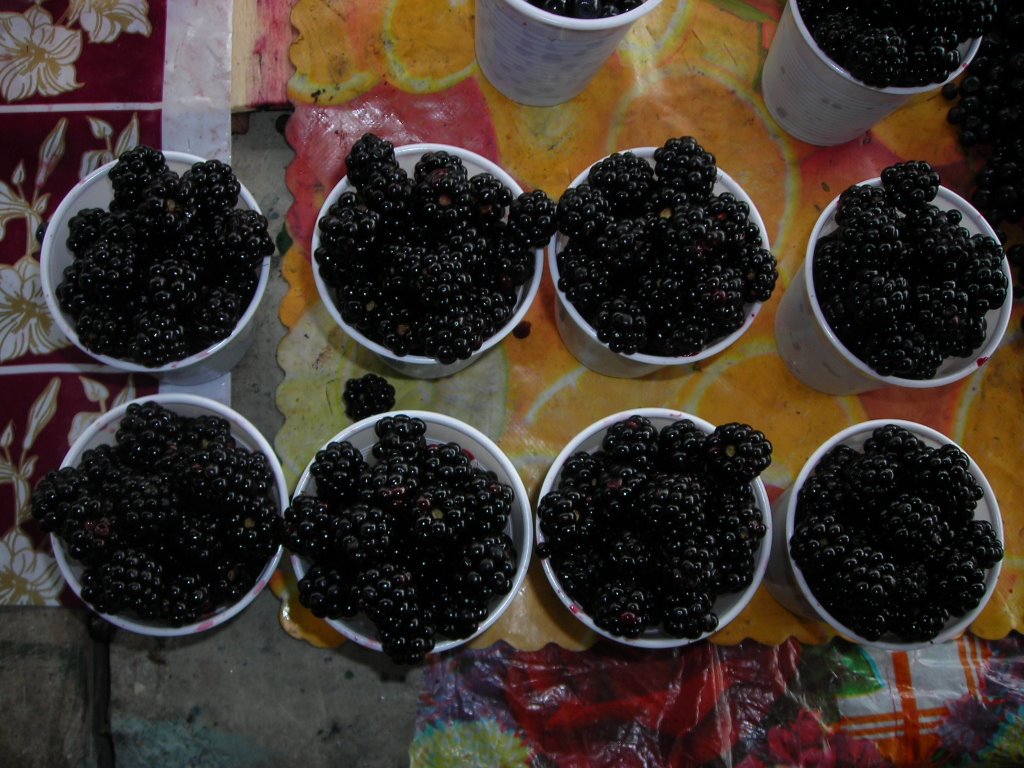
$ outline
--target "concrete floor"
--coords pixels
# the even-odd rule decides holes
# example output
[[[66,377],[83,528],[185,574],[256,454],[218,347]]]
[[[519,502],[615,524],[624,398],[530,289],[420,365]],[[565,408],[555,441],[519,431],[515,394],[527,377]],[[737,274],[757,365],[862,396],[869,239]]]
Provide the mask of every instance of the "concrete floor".
[[[347,643],[337,650],[319,650],[286,634],[278,622],[278,600],[267,590],[240,616],[220,628],[190,639],[154,639],[114,630],[82,610],[0,607],[0,766],[13,768],[201,766],[207,768],[317,766],[324,765],[383,768],[407,765],[421,675],[419,668],[396,667],[381,655]],[[283,420],[274,403],[275,390],[283,375],[276,362],[276,350],[284,332],[276,311],[286,287],[276,255],[266,296],[261,306],[253,347],[232,376],[232,404],[272,441]],[[235,135],[232,163],[269,218],[272,237],[280,234],[291,199],[283,175],[292,154],[281,133],[286,115],[275,111],[252,114],[247,132]]]

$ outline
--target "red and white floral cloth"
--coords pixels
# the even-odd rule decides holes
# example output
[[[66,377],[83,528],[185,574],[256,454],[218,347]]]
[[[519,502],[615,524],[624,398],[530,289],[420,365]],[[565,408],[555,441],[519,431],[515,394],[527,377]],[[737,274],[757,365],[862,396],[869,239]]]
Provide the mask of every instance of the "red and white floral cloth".
[[[59,604],[65,587],[47,540],[31,518],[29,503],[32,486],[48,471],[58,467],[71,441],[94,417],[124,401],[156,390],[156,380],[125,375],[98,364],[72,346],[50,318],[42,291],[36,230],[53,212],[66,192],[81,178],[137,143],[230,160],[230,0],[0,0],[0,345],[0,604]]]

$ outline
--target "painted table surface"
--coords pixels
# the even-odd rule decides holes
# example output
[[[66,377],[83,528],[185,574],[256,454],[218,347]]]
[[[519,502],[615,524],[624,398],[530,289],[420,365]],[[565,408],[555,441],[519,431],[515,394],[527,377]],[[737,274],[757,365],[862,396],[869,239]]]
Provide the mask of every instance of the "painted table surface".
[[[1022,593],[1017,587],[1024,568],[1023,486],[1017,465],[1024,427],[1019,415],[1022,363],[1019,307],[998,355],[971,377],[952,386],[911,392],[889,388],[858,396],[838,397],[817,393],[793,378],[776,352],[773,329],[778,301],[801,267],[808,235],[820,211],[846,186],[878,175],[883,167],[904,159],[926,159],[941,172],[944,185],[968,195],[974,173],[944,118],[948,105],[938,94],[916,100],[855,142],[821,149],[787,137],[768,115],[759,92],[759,74],[783,5],[778,0],[665,2],[634,27],[585,92],[562,106],[535,109],[510,102],[489,84],[475,64],[473,3],[466,0],[299,0],[292,9],[293,42],[288,97],[295,110],[285,134],[297,154],[286,175],[295,201],[287,220],[293,243],[282,264],[290,289],[279,310],[287,331],[277,355],[285,374],[276,401],[286,420],[274,444],[293,483],[320,446],[348,424],[339,396],[345,380],[370,370],[387,375],[397,388],[397,408],[438,410],[469,422],[497,441],[513,461],[534,497],[553,459],[572,435],[602,416],[643,405],[675,408],[717,423],[744,421],[766,432],[775,447],[773,464],[763,476],[773,496],[788,487],[817,445],[852,423],[878,418],[905,418],[934,427],[957,441],[976,459],[993,485],[1006,519],[1006,559],[996,594],[970,630],[981,638],[1001,638],[1022,626]],[[499,163],[526,189],[540,188],[556,199],[580,170],[612,151],[660,144],[672,136],[693,135],[750,194],[766,223],[781,275],[775,294],[744,337],[726,352],[696,367],[669,369],[639,380],[614,380],[586,370],[565,349],[554,326],[554,289],[548,275],[527,318],[531,331],[525,339],[509,338],[480,362],[448,379],[421,382],[391,374],[334,326],[315,289],[310,266],[310,240],[322,201],[345,172],[344,159],[352,143],[368,130],[396,143],[440,142],[469,148]],[[588,648],[595,640],[554,597],[536,560],[520,593],[503,619],[473,645],[483,648],[501,639],[518,649],[538,649],[552,642],[567,648]],[[773,645],[788,639],[820,644],[833,636],[825,624],[799,619],[778,604],[763,586],[739,617],[712,638],[724,646],[749,639]],[[274,586],[283,599],[282,622],[291,633],[325,645],[341,639],[297,605],[293,579],[281,573]]]

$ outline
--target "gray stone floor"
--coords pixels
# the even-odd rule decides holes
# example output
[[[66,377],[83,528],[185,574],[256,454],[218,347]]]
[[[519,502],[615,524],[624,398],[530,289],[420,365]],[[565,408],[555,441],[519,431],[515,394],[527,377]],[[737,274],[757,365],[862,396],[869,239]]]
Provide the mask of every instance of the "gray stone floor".
[[[11,768],[113,766],[120,768],[179,766],[210,768],[316,766],[324,765],[383,768],[407,765],[421,671],[392,665],[384,656],[347,644],[336,650],[319,650],[286,634],[278,622],[279,601],[267,590],[238,618],[215,630],[190,639],[155,639],[114,631],[79,610],[0,607],[0,766]],[[286,286],[276,256],[270,286],[260,311],[254,345],[232,376],[232,404],[272,441],[283,420],[273,401],[282,373],[276,364],[276,350],[284,331],[276,311]],[[291,199],[283,175],[292,154],[280,131],[287,116],[279,112],[253,113],[246,133],[235,135],[232,163],[268,217],[272,236],[280,234]]]

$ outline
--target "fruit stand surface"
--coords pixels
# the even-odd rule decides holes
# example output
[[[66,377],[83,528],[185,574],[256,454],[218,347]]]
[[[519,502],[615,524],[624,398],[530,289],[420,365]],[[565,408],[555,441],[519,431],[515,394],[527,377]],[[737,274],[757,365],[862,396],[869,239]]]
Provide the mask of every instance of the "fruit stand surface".
[[[867,419],[902,418],[926,424],[953,438],[974,457],[992,483],[1005,519],[1006,557],[996,594],[965,639],[913,654],[870,653],[835,640],[826,625],[797,618],[761,588],[745,611],[711,640],[680,651],[643,653],[600,642],[561,606],[535,560],[524,587],[502,620],[469,648],[431,659],[413,752],[415,765],[443,765],[461,755],[494,756],[476,764],[641,765],[686,764],[915,765],[953,758],[960,730],[989,734],[959,746],[967,763],[981,759],[979,750],[1020,744],[1019,643],[1024,598],[1018,584],[1024,569],[1023,486],[1017,464],[1024,428],[1019,412],[1022,366],[1019,306],[999,353],[968,380],[938,389],[906,391],[891,389],[839,398],[814,392],[791,375],[776,352],[773,329],[777,303],[802,265],[807,238],[819,213],[839,192],[899,160],[926,159],[941,172],[943,184],[968,196],[975,168],[957,146],[941,95],[919,98],[856,141],[830,149],[808,146],[785,135],[767,113],[759,92],[760,71],[782,8],[779,0],[667,0],[634,28],[583,94],[558,107],[532,108],[512,103],[488,84],[474,61],[474,4],[468,0],[299,0],[290,13],[295,32],[288,95],[294,109],[285,134],[297,154],[286,175],[295,200],[287,221],[293,242],[282,263],[290,289],[279,310],[287,331],[277,356],[286,376],[276,396],[286,420],[274,444],[293,484],[318,448],[348,424],[339,395],[346,379],[371,371],[385,375],[397,387],[397,408],[436,410],[465,420],[493,438],[513,460],[534,498],[555,455],[580,430],[604,415],[647,405],[674,408],[716,423],[741,420],[765,432],[775,445],[774,461],[763,477],[773,498],[789,486],[815,447],[843,428]],[[420,382],[393,374],[343,334],[324,309],[313,282],[309,250],[319,207],[345,171],[344,159],[353,142],[369,130],[397,145],[421,141],[461,145],[499,163],[526,189],[540,188],[556,199],[581,170],[612,151],[661,144],[671,136],[693,135],[750,194],[766,223],[781,275],[775,294],[741,341],[710,361],[633,380],[607,378],[583,368],[564,348],[554,324],[554,288],[547,275],[528,317],[530,333],[509,338],[475,365],[447,379]],[[281,572],[273,585],[282,602],[282,625],[295,636],[328,647],[342,638],[299,606],[293,577]]]
[[[40,281],[37,227],[51,216],[66,192],[81,178],[138,143],[228,160],[230,155],[230,0],[207,2],[198,9],[159,0],[115,0],[108,2],[0,0],[0,193],[0,389],[3,393],[0,433],[0,605],[57,605],[72,598],[50,553],[49,542],[31,516],[28,502],[32,487],[46,472],[58,467],[71,442],[102,412],[157,390],[156,380],[118,373],[78,351],[62,334],[48,313]]]

